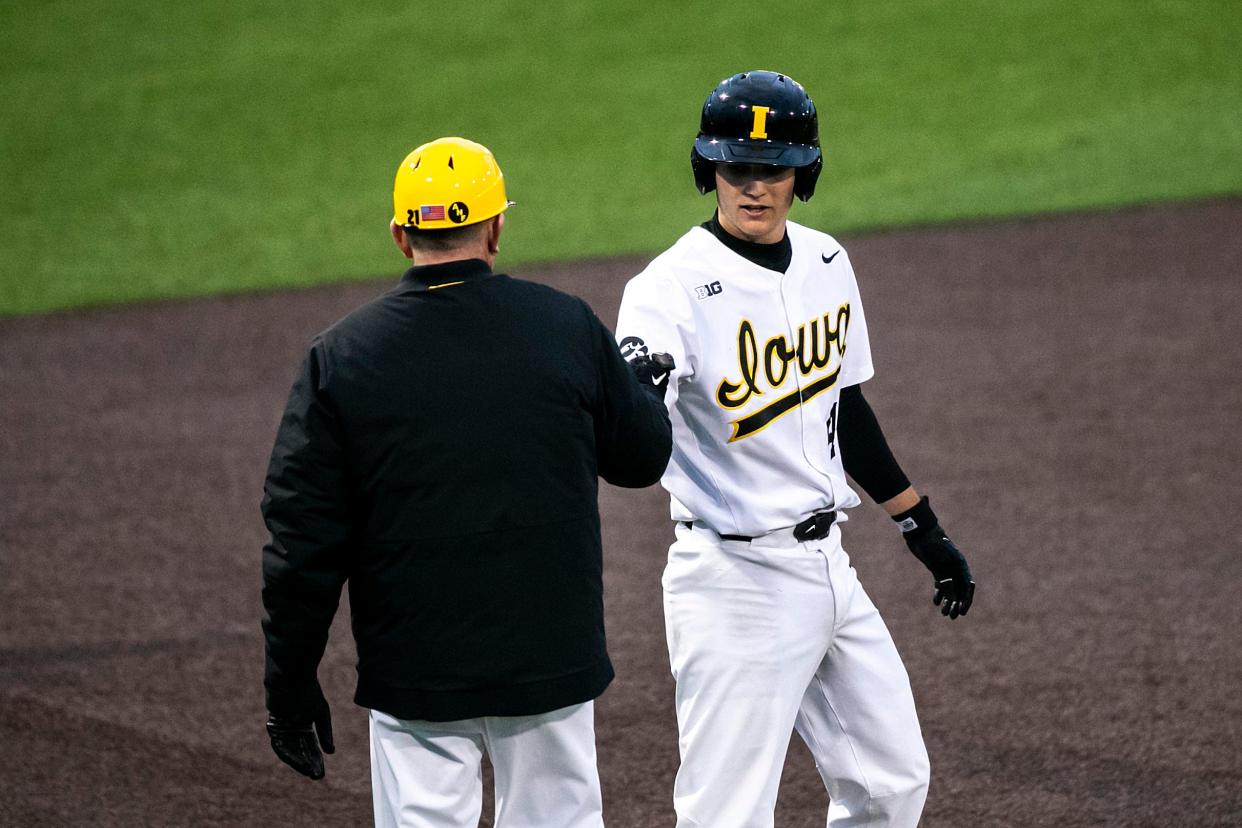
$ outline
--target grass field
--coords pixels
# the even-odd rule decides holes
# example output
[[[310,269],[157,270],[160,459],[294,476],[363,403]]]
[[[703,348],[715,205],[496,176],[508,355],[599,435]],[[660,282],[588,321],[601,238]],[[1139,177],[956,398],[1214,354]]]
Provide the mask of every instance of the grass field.
[[[1242,192],[1242,6],[1234,0],[1167,2],[1036,0],[1029,2],[791,2],[760,18],[753,3],[689,3],[659,8],[638,2],[500,2],[468,6],[250,2],[164,3],[79,0],[72,2],[9,2],[0,7],[0,229],[0,315],[140,299],[292,286],[396,272],[403,264],[385,235],[392,173],[405,151],[434,136],[462,133],[494,148],[517,202],[504,243],[504,264],[659,249],[711,210],[690,184],[687,156],[703,97],[716,81],[739,68],[776,68],[804,82],[818,102],[827,161],[819,195],[793,217],[834,231]]]

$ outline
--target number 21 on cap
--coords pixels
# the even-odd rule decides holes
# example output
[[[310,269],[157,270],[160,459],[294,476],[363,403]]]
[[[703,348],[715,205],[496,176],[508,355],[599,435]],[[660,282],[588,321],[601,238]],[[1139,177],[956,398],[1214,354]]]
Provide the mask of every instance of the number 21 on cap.
[[[766,125],[766,121],[770,108],[763,106],[753,106],[753,127],[749,137],[757,139],[767,139]]]

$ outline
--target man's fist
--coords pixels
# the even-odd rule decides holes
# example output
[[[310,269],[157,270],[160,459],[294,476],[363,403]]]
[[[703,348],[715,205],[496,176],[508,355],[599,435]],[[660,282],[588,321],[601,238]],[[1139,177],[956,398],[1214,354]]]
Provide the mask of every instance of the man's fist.
[[[314,690],[318,698],[309,717],[297,717],[285,718],[275,715],[270,715],[266,725],[273,750],[280,759],[300,773],[314,780],[322,779],[325,774],[323,753],[332,754],[335,750],[332,730],[330,710],[327,702],[317,684]]]
[[[952,619],[967,614],[973,599],[975,584],[968,565],[963,555],[941,529],[918,540],[907,538],[907,544],[913,553],[932,573],[935,581],[934,604],[941,607],[941,613]]]
[[[975,584],[966,559],[941,528],[928,503],[928,499],[925,495],[916,506],[894,517],[903,533],[903,538],[910,550],[933,574],[935,590],[932,603],[941,607],[942,614],[954,619],[967,613],[973,600]]]
[[[657,398],[664,399],[671,371],[676,367],[673,357],[665,352],[648,355],[644,354],[630,359],[629,363],[637,379]]]

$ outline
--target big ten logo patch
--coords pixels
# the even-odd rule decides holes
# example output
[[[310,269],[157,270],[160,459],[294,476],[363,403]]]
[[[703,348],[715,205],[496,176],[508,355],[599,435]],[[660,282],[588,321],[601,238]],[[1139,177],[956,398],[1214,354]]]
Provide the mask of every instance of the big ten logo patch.
[[[715,282],[695,288],[697,299],[702,300],[722,293],[722,287],[720,281],[713,281]]]
[[[645,343],[641,338],[633,336],[628,336],[619,341],[619,349],[622,356],[627,362],[634,358],[648,355],[649,350]]]

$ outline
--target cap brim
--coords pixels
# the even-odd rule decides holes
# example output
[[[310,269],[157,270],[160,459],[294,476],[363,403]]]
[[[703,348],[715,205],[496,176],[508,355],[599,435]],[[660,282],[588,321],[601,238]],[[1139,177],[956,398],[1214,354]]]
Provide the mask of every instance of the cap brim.
[[[800,167],[812,164],[821,155],[818,147],[745,139],[723,139],[700,136],[695,141],[695,150],[706,160],[722,163],[758,164],[779,166]]]

